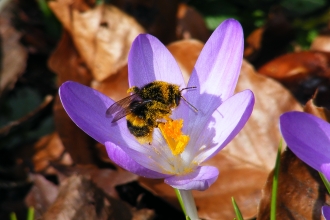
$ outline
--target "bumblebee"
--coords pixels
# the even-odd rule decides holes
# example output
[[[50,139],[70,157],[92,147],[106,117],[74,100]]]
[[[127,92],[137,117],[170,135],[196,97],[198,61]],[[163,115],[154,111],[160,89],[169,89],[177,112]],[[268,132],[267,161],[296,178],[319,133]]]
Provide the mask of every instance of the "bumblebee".
[[[188,87],[180,90],[179,86],[177,85],[161,81],[154,81],[140,88],[135,86],[131,88],[127,91],[133,94],[113,104],[107,109],[106,114],[107,117],[112,117],[112,123],[114,123],[126,116],[128,130],[129,130],[131,134],[135,136],[140,143],[151,143],[153,131],[163,119],[169,119],[173,109],[177,107],[180,103],[181,98],[185,100],[197,113],[197,109],[188,102],[181,94],[182,90],[195,88],[197,87]]]

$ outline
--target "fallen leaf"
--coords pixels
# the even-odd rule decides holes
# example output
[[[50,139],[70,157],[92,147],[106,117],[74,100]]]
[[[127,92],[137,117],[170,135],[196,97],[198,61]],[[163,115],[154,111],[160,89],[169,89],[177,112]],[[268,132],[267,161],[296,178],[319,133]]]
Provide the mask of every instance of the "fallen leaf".
[[[43,176],[39,174],[33,174],[33,185],[27,196],[25,198],[25,204],[29,207],[34,207],[35,213],[34,217],[37,219],[41,218],[41,216],[45,213],[48,208],[55,200],[58,194],[58,186],[57,186],[53,183],[49,181]]]
[[[12,10],[14,9],[15,5],[12,3],[6,5],[3,9],[0,14],[0,47],[1,51],[0,58],[1,65],[0,66],[0,74],[1,78],[0,83],[0,96],[7,90],[13,89],[14,86],[19,77],[23,74],[26,66],[27,56],[27,52],[25,48],[20,44],[21,33],[14,28],[12,24],[13,15]]]
[[[49,208],[43,216],[43,219],[50,219],[57,220],[70,219],[93,220],[104,220],[108,219],[121,220],[128,220],[132,219],[132,214],[129,206],[121,201],[106,196],[103,191],[96,187],[92,181],[86,177],[74,175],[66,180],[60,187],[58,196],[56,200]]]
[[[318,94],[316,92],[316,95],[311,99],[307,102],[304,108],[304,111],[308,113],[312,114],[326,121],[330,122],[330,111],[324,107],[320,107],[316,106],[314,102],[317,97]]]
[[[57,164],[53,163],[53,169],[55,170],[59,180],[61,182],[65,181],[68,178],[74,175],[82,175],[91,179],[92,182],[96,184],[96,186],[103,190],[105,194],[114,198],[119,198],[119,197],[115,189],[116,186],[128,183],[137,180],[137,175],[131,173],[118,167],[117,170],[111,169],[105,169],[107,168],[101,169],[93,165],[84,165],[68,166],[62,165],[58,163]]]
[[[56,1],[50,1],[49,5],[63,25],[65,29],[69,32],[76,48],[91,72],[95,80],[101,81],[115,73],[126,64],[129,50],[133,41],[137,35],[144,32],[143,28],[131,17],[115,7],[111,5],[99,5],[83,12],[71,7],[71,3],[65,0],[58,0]]]
[[[193,8],[184,3],[181,3],[178,5],[177,20],[178,18],[176,30],[177,39],[195,39],[199,40],[203,42],[206,42],[210,36],[210,32],[207,27],[205,22],[201,14],[200,14]]]
[[[328,98],[330,94],[330,71],[329,67],[330,61],[330,53],[326,52],[308,51],[304,51],[300,52],[290,53],[279,57],[260,67],[258,71],[259,73],[275,79],[279,81],[289,89],[302,104],[306,103],[318,89],[318,96],[316,100],[317,104],[327,107],[330,107],[330,102]]]
[[[129,86],[128,83],[128,68],[127,63],[125,66],[121,68],[115,73],[111,75],[102,81],[93,81],[91,85],[91,87],[106,95],[116,101],[117,101],[128,96],[129,95],[127,92]]]
[[[65,165],[70,165],[74,164],[68,152],[66,152],[64,147],[57,133],[52,133],[52,134],[42,137],[39,141],[35,143],[34,148],[35,154],[34,152],[33,159],[34,167],[35,171],[39,173],[50,174],[54,174],[56,173],[52,167],[52,163],[54,162]]]
[[[203,43],[197,40],[193,40],[189,39],[190,40],[183,40],[175,42],[172,43],[167,46],[168,49],[175,58],[180,68],[184,78],[185,82],[186,83],[187,83],[194,67],[196,61],[204,45]]]
[[[259,73],[264,75],[278,80],[284,83],[296,83],[306,79],[311,76],[317,76],[330,77],[330,73],[328,69],[328,65],[330,57],[328,53],[319,52],[311,51],[301,51],[303,52],[298,52],[286,54],[279,57],[262,66],[258,70]]]
[[[89,164],[95,162],[96,159],[91,151],[94,141],[78,127],[74,124],[65,111],[58,96],[56,96],[53,108],[55,126],[61,140],[66,149],[75,163],[84,164]],[[58,84],[60,85],[66,81],[70,80],[78,82],[88,86],[92,81],[92,77],[89,70],[75,48],[69,34],[65,30],[57,47],[51,56],[48,62],[49,67],[58,75]]]
[[[63,83],[69,80],[78,82],[85,85],[89,85],[93,78],[92,77],[90,71],[79,54],[73,43],[72,39],[67,31],[64,30],[61,38],[56,48],[49,58],[48,63],[49,68],[58,75],[58,83],[59,87]]]
[[[315,51],[330,52],[330,37],[329,33],[321,35],[320,35],[315,38],[312,43],[310,47],[310,50]]]

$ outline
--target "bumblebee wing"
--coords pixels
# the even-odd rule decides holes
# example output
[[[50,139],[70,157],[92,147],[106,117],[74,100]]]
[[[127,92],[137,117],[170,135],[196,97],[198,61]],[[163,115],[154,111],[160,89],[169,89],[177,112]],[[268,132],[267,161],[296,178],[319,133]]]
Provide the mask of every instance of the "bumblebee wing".
[[[135,107],[138,106],[138,103],[142,102],[143,102],[141,98],[140,98],[138,94],[133,94],[129,96],[116,102],[109,107],[106,112],[106,117],[113,117],[112,122],[113,123],[124,117],[129,114],[131,114]],[[131,104],[132,102],[136,102],[137,104],[136,104],[132,106]]]

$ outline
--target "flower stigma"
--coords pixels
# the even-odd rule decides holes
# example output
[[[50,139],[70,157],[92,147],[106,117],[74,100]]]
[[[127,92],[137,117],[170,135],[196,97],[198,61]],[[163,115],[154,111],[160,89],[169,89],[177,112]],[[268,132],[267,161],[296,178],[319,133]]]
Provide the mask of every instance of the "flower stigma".
[[[160,123],[158,126],[171,151],[172,155],[176,156],[182,153],[187,145],[190,139],[189,135],[184,135],[181,131],[181,130],[183,126],[183,119],[178,119],[176,120],[168,120],[164,123]]]

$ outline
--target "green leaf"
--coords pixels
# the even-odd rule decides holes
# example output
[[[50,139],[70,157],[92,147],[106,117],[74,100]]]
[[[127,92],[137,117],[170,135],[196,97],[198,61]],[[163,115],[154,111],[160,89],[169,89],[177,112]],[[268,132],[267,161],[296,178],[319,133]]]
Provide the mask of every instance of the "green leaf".
[[[329,182],[324,175],[320,172],[319,173],[321,178],[329,194],[330,194],[330,183]]]
[[[16,214],[13,212],[11,212],[10,215],[10,220],[17,220]]]
[[[276,203],[277,199],[278,181],[280,165],[280,159],[282,148],[282,140],[281,138],[279,145],[278,151],[276,159],[275,169],[274,172],[272,189],[271,202],[271,208],[270,219],[272,220],[276,220]]]
[[[237,219],[238,220],[243,220],[243,217],[239,208],[233,196],[232,198],[232,202],[234,209]]]
[[[27,216],[27,220],[34,220],[34,208],[33,207],[29,207],[28,210]]]

